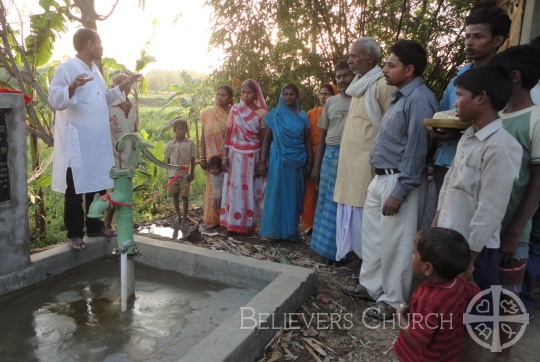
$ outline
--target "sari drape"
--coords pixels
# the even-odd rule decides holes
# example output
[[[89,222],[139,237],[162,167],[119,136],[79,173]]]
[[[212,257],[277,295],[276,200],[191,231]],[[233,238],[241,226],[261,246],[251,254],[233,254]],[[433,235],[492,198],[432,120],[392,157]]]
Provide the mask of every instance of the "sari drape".
[[[255,112],[243,102],[234,105],[230,110],[228,125],[229,133],[224,145],[228,148],[229,171],[225,173],[224,179],[222,203],[220,210],[220,224],[230,231],[241,233],[245,233],[254,229],[261,218],[266,182],[266,178],[255,178],[255,168],[259,160],[260,155],[261,139],[260,134],[263,127],[267,109],[261,89],[257,82],[251,79],[257,89],[257,99],[255,103],[260,108]]]
[[[299,110],[295,111],[286,105],[281,94],[277,109],[270,111],[265,121],[268,128],[272,130],[273,138],[270,147],[270,156],[268,162],[268,178],[266,190],[266,195],[260,231],[261,236],[272,239],[299,240],[298,230],[299,218],[301,213],[304,194],[304,168],[307,157],[304,140],[304,130],[310,128],[309,121],[305,112]]]
[[[201,122],[204,133],[206,156],[208,160],[215,156],[222,157],[226,130],[227,128],[228,113],[215,103],[214,107],[206,110],[201,113]],[[214,192],[212,184],[211,174],[207,172],[206,180],[205,199],[205,203],[203,217],[203,222],[208,226],[212,226],[219,225],[220,211],[220,204],[216,205],[212,198]]]
[[[303,204],[303,211],[301,217],[303,224],[306,229],[313,228],[313,224],[315,215],[318,193],[316,185],[308,177],[305,181],[305,194]],[[317,126],[323,109],[323,105],[309,110],[307,113],[310,125],[310,132],[312,137],[314,158],[316,154],[320,136],[322,130]]]
[[[309,177],[305,181],[305,192],[303,210],[301,217],[303,224],[306,229],[313,228],[316,210],[319,194],[317,187],[311,180]],[[316,154],[322,130],[318,125],[324,106],[320,106],[314,108],[307,112],[307,115],[311,126],[310,131],[312,137],[313,151],[314,159]],[[331,86],[333,90],[333,95],[339,94],[339,90],[337,86],[331,83],[325,84]]]

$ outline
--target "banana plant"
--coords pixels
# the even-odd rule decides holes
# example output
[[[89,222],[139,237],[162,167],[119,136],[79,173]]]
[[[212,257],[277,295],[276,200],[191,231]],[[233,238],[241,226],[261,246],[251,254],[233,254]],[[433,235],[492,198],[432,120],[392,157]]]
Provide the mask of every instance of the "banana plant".
[[[168,121],[163,126],[156,136],[156,139],[160,139],[166,131],[168,131],[176,119],[181,118],[186,120],[190,126],[190,137],[194,136],[197,150],[199,150],[200,138],[200,115],[203,110],[213,105],[214,95],[214,91],[209,80],[203,80],[193,77],[186,72],[181,72],[183,84],[170,84],[159,90],[164,91],[172,92],[168,99],[164,101],[161,108],[154,114],[154,118],[161,115]]]

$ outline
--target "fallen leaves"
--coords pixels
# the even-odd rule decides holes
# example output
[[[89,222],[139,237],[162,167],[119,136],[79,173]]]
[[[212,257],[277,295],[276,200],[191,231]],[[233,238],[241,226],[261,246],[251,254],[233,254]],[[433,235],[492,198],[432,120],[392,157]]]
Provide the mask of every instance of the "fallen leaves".
[[[269,243],[268,245],[262,245],[252,244],[248,242],[241,241],[229,236],[227,237],[215,232],[209,232],[201,230],[202,239],[196,243],[197,246],[211,248],[209,249],[224,251],[232,254],[250,257],[262,260],[267,260],[275,262],[320,270],[320,267],[325,265],[316,262],[307,256],[303,252],[294,250],[290,251],[281,247],[280,245],[273,246]]]
[[[313,269],[316,274],[316,295],[306,300],[296,312],[289,315],[288,324],[278,331],[265,347],[257,362],[295,361],[337,362],[356,361],[395,361],[390,345],[395,336],[389,336],[389,331],[376,332],[362,328],[361,313],[366,306],[350,298],[340,298],[333,288],[342,284],[343,280],[331,274],[334,268],[313,260],[307,244],[299,245],[281,244],[256,237],[234,236],[223,235],[218,229],[200,229],[199,239],[191,242],[181,240],[177,242],[194,245],[218,251],[263,260]],[[189,218],[201,226],[202,222],[202,209],[190,211]],[[332,315],[341,319],[333,319]],[[350,315],[345,320],[344,315]],[[352,324],[350,318],[354,319]]]
[[[312,338],[308,338],[304,337],[301,339],[314,350],[319,354],[323,356],[327,356],[327,355],[323,348],[324,346],[322,343]]]
[[[270,357],[267,361],[268,362],[272,362],[280,360],[282,356],[282,353],[278,351],[275,351]]]
[[[326,304],[330,303],[331,300],[332,299],[323,294],[319,294],[317,298],[320,301],[324,304]]]

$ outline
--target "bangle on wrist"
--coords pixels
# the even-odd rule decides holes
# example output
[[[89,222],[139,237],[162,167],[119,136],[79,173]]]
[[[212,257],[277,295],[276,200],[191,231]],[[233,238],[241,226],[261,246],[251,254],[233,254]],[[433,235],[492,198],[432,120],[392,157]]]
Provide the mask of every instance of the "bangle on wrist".
[[[261,165],[266,165],[266,160],[262,159],[258,161],[258,164]]]
[[[223,160],[227,160],[229,158],[226,157],[222,157]]]

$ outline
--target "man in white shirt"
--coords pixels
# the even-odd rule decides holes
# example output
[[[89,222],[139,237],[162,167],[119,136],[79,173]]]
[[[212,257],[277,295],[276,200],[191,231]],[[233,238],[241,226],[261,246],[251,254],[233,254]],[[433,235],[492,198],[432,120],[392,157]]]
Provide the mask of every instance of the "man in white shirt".
[[[116,87],[109,90],[97,66],[93,63],[93,59],[101,59],[103,52],[100,36],[92,29],[78,29],[73,38],[74,47],[77,52],[75,57],[58,66],[50,86],[49,103],[56,112],[55,123],[55,138],[53,154],[53,169],[52,190],[65,193],[64,214],[64,222],[67,229],[68,243],[73,250],[80,250],[86,248],[83,240],[85,224],[88,236],[115,236],[114,231],[106,228],[101,220],[88,218],[85,223],[85,213],[82,207],[83,194],[85,194],[87,212],[95,194],[113,186],[112,180],[108,176],[110,168],[114,165],[109,127],[108,104],[125,100],[124,93],[141,75],[133,75]]]

